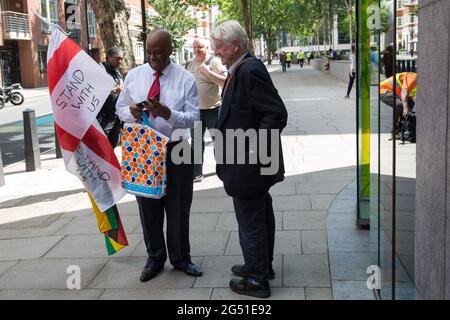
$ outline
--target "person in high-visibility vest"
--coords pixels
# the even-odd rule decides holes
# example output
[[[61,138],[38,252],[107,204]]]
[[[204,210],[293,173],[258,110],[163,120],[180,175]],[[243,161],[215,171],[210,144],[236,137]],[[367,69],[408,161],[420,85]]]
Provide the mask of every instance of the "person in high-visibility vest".
[[[298,62],[301,68],[303,68],[304,62],[304,53],[301,49],[300,52],[298,52],[297,56]]]
[[[289,69],[292,61],[292,55],[289,51],[287,54],[286,52],[286,62]]]
[[[395,88],[396,96],[394,101],[394,77],[391,77],[385,80],[380,83],[380,90],[381,100],[386,104],[396,109],[396,135],[399,131],[399,127],[402,117],[405,117],[414,107],[414,101],[417,91],[417,74],[412,72],[404,72],[396,75],[395,83],[396,82]]]

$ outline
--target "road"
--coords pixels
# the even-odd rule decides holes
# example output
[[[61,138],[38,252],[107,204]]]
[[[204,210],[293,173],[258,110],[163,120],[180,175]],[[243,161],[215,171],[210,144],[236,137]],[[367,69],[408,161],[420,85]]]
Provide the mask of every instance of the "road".
[[[0,110],[0,125],[2,125],[13,122],[18,121],[23,119],[22,111],[28,108],[34,109],[36,112],[36,116],[47,114],[52,112],[49,94],[31,97],[26,97],[25,95],[25,100],[23,104],[19,106],[15,106],[10,103],[7,104],[4,108]]]
[[[29,108],[36,110],[36,118],[40,117],[37,128],[38,128],[39,144],[41,153],[46,152],[54,148],[54,136],[53,121],[48,117],[42,117],[44,115],[52,112],[49,95],[33,92],[29,94],[25,93],[25,102],[20,106],[14,106],[9,103],[0,111],[0,143],[3,165],[6,166],[24,160],[24,145],[23,124],[22,122],[23,118],[22,111]]]

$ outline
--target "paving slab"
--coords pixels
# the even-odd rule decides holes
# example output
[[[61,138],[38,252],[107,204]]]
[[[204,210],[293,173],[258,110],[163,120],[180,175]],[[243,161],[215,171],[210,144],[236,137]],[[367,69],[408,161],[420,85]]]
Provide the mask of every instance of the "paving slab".
[[[327,255],[284,255],[283,266],[283,287],[331,287],[331,284],[329,270],[328,259]]]
[[[74,218],[59,218],[49,225],[44,227],[36,227],[14,228],[4,229],[0,231],[0,240],[12,239],[25,238],[33,238],[40,237],[53,236],[58,231],[70,222]]]
[[[312,210],[318,210],[327,211],[328,209],[335,197],[335,195],[325,195],[322,194],[318,195],[311,195],[311,200]]]
[[[305,290],[306,296],[306,300],[331,300],[333,299],[332,295],[332,291],[331,288],[306,288]]]
[[[225,251],[228,241],[230,234],[229,232],[209,232],[191,232],[190,237],[191,255],[203,256],[212,255],[223,255]]]
[[[325,230],[302,230],[301,233],[302,254],[327,254],[328,247],[327,244],[327,235]]]
[[[365,253],[370,252],[370,231],[366,230],[337,229],[329,229],[328,232],[328,246],[330,252],[360,252]]]
[[[0,290],[0,300],[97,300],[103,292],[103,290],[90,289],[74,290],[63,289],[59,290],[43,290],[33,289],[31,290],[27,289],[25,290]]]
[[[98,224],[96,218],[92,215],[93,216],[75,218],[69,223],[61,229],[55,234],[59,235],[98,235],[99,231]],[[125,230],[126,234],[132,233],[140,224],[140,218],[137,216],[121,216],[121,220]]]
[[[163,271],[153,279],[143,284],[139,279],[147,260],[146,258],[115,258],[110,260],[103,270],[98,274],[94,280],[90,283],[89,288],[100,289],[100,288],[107,289],[183,289],[192,288],[196,277],[188,276],[183,271],[174,270],[168,261]],[[203,258],[193,257],[191,261],[201,267]]]
[[[67,273],[69,266],[79,266],[81,274],[81,287],[83,290],[102,269],[108,260],[103,258],[88,259],[46,259],[24,260],[19,263],[10,269],[0,277],[0,289],[67,289],[67,280],[73,274]]]
[[[4,261],[0,262],[0,276],[15,265],[21,261],[17,260],[15,261]]]
[[[327,228],[334,229],[349,229],[353,230],[357,228],[356,223],[357,218],[356,213],[355,211],[354,213],[338,214],[330,214],[327,218],[326,225],[327,223]]]
[[[271,296],[268,298],[263,300],[258,298],[247,296],[240,295],[235,293],[230,289],[222,288],[215,288],[211,299],[214,300],[256,300],[262,302],[268,300],[305,300],[305,288],[284,288],[276,287],[271,289]]]
[[[326,221],[327,215],[326,211],[283,211],[283,230],[302,230],[325,229],[326,227]]]
[[[367,268],[371,265],[371,259],[370,254],[364,253],[330,253],[330,262],[331,276],[332,280],[362,281],[366,280],[369,276],[366,272]]]
[[[219,220],[220,213],[202,213],[198,214],[190,214],[190,221],[189,228],[191,232],[196,231],[215,231],[217,225]]]
[[[194,287],[199,288],[208,288],[212,287],[216,288],[220,287],[224,288],[228,288],[230,279],[238,277],[231,272],[231,267],[235,264],[244,264],[243,256],[206,256],[202,266],[203,276],[196,279]],[[272,287],[281,287],[283,270],[282,265],[282,256],[278,255],[274,256],[273,266],[275,273],[275,279],[269,281]]]
[[[309,196],[296,195],[292,195],[294,196],[280,196],[273,198],[273,207],[275,211],[279,211],[300,210],[312,210],[310,198]]]
[[[338,300],[375,300],[375,297],[372,291],[368,289],[366,285],[366,281],[333,281],[333,299]]]
[[[102,257],[107,258],[108,257],[104,234],[100,235],[79,235],[67,236],[47,253],[43,258],[91,258]],[[114,257],[121,257],[130,256],[137,246],[142,240],[144,236],[132,234],[128,234],[127,237],[129,245],[115,254]]]
[[[213,288],[193,288],[185,289],[181,288],[175,289],[149,289],[106,289],[100,297],[99,300],[209,300],[212,294]]]
[[[30,238],[18,239],[0,240],[0,261],[6,261],[22,259],[36,259],[41,257],[44,255],[59,242],[63,239],[63,236],[53,236],[51,237]]]

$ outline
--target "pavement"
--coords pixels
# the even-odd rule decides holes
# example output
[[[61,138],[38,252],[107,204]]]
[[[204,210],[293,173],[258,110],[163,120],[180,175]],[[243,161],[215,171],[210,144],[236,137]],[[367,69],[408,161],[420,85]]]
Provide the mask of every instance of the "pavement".
[[[201,299],[252,299],[232,293],[227,284],[233,276],[230,269],[234,263],[243,263],[231,198],[225,194],[222,184],[216,176],[212,145],[206,147],[204,171],[207,177],[200,183],[195,184],[190,220],[190,236],[192,261],[201,266],[204,276],[196,278],[174,270],[168,262],[163,273],[146,283],[140,283],[139,277],[146,260],[146,253],[135,198],[130,195],[123,197],[118,206],[130,245],[113,256],[108,258],[103,237],[99,232],[86,194],[77,178],[65,171],[63,161],[50,154],[42,155],[42,168],[35,172],[25,172],[23,161],[5,168],[6,185],[0,188],[0,299]],[[282,74],[280,66],[268,66],[273,80],[288,109],[289,121],[282,137],[287,179],[272,189],[277,228],[274,261],[275,279],[271,281],[272,293],[271,299],[293,300],[340,299],[373,299],[373,293],[366,288],[366,269],[370,263],[369,250],[369,231],[356,229],[355,222],[356,189],[355,184],[356,139],[355,134],[355,98],[344,99],[346,85],[308,66],[301,70],[297,65]],[[71,275],[70,266],[78,266],[81,273],[81,290],[67,290]],[[120,158],[120,149],[115,150]]]

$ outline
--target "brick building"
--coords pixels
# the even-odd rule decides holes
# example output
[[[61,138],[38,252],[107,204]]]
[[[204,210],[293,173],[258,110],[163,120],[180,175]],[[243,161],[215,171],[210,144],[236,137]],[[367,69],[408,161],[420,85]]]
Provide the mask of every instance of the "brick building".
[[[47,50],[50,38],[50,28],[32,13],[37,12],[59,25],[65,30],[70,32],[70,37],[84,49],[90,49],[92,57],[101,57],[105,51],[93,10],[91,8],[91,0],[0,0],[0,85],[8,85],[12,83],[21,82],[24,88],[47,87]],[[176,61],[181,63],[192,57],[192,42],[195,37],[209,38],[214,16],[211,9],[207,8],[203,10],[192,10],[191,14],[198,19],[198,27],[190,32],[186,37],[186,43],[181,55],[176,54]],[[142,27],[141,0],[126,0],[130,13],[129,32],[137,65],[144,63],[144,50],[141,38]],[[147,16],[156,14],[154,9],[145,1]]]
[[[417,50],[418,22],[417,8],[418,4],[418,0],[398,0],[397,3],[397,38],[398,48],[402,54],[407,55],[411,54],[411,52],[415,53]]]
[[[47,50],[50,38],[50,28],[36,17],[32,12],[37,12],[46,18],[50,17],[51,21],[58,24],[64,29],[70,32],[70,37],[83,48],[88,48],[88,36],[91,50],[94,52],[104,50],[100,39],[93,12],[90,6],[90,0],[0,0],[1,21],[0,44],[0,64],[1,68],[0,77],[2,85],[19,82],[26,88],[42,87],[47,85]],[[86,29],[86,18],[89,23]]]

